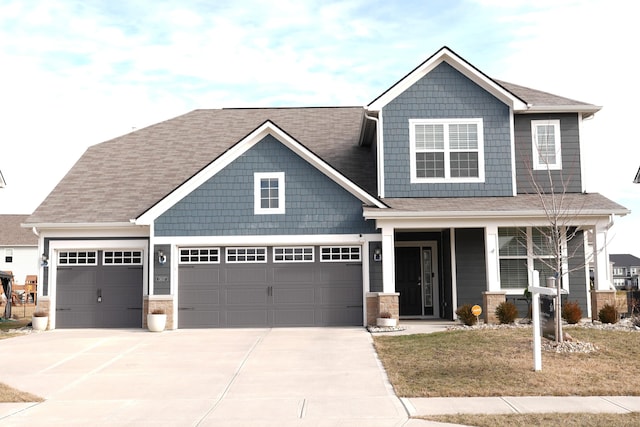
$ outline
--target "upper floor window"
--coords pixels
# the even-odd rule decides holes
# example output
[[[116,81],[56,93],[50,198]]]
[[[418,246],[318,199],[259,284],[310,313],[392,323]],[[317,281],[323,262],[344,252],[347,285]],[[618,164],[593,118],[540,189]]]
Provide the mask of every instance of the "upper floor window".
[[[12,263],[13,261],[13,249],[9,248],[6,248],[5,251],[5,262],[8,263]]]
[[[560,120],[532,120],[533,156],[533,170],[558,170],[562,168],[560,129]]]
[[[483,122],[481,118],[475,119],[413,119],[409,121],[410,125],[411,183],[456,181],[461,182],[484,182],[484,157]]]
[[[254,173],[254,214],[285,214],[285,176],[284,172],[273,172],[271,173]]]

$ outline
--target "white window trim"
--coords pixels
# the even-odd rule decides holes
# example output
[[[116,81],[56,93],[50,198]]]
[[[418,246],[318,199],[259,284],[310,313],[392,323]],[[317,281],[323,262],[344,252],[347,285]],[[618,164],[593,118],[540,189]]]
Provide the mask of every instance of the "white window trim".
[[[562,168],[561,145],[560,120],[531,120],[532,146],[532,150],[533,160],[532,164],[534,170],[561,170]],[[541,125],[550,126],[554,126],[554,137],[555,135],[554,145],[556,153],[556,161],[554,164],[540,163],[537,141],[537,126]]]
[[[96,266],[98,259],[98,250],[88,249],[69,249],[67,250],[62,250],[58,252],[58,258],[57,263],[58,267],[79,266]],[[95,261],[89,262],[79,263],[77,262],[73,263],[65,262],[67,263],[62,262],[62,259],[66,259],[67,261],[72,258],[76,260],[81,259],[85,260],[91,258]],[[64,257],[62,255],[63,253],[68,254],[72,253],[75,254],[75,257],[69,257],[68,255]],[[79,253],[86,253],[88,256],[82,257],[78,256]],[[89,253],[93,253],[92,257],[88,255]]]
[[[285,172],[256,172],[254,175],[254,214],[258,215],[269,214],[285,214]],[[261,191],[260,193],[262,179],[278,179],[278,208],[261,208]]]
[[[453,182],[460,183],[477,183],[485,181],[484,139],[483,122],[483,118],[466,118],[462,119],[409,119],[410,139],[410,183],[449,183]],[[415,126],[422,124],[441,124],[445,125],[445,134],[448,135],[448,124],[476,124],[478,133],[478,177],[450,177],[450,153],[448,136],[445,139],[444,157],[445,171],[445,178],[431,178],[417,177],[416,162]]]
[[[314,262],[314,246],[279,246],[277,247],[273,247],[273,263],[310,263]],[[296,255],[301,255],[303,259],[276,259],[277,255],[285,257],[288,255],[291,255],[295,258]],[[289,250],[293,250],[294,252],[293,254],[277,254],[278,250],[282,250],[285,251]],[[298,254],[294,253],[296,249],[303,251]],[[305,259],[306,255],[311,255],[311,259]],[[304,252],[309,250],[310,248],[311,252]]]

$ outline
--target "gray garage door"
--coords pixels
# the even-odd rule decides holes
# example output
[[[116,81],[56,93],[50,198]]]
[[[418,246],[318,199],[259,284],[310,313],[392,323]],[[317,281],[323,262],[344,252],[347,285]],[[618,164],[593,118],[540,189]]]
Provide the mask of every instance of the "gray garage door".
[[[234,327],[362,325],[362,267],[359,247],[322,248],[318,247],[292,248],[180,248],[181,260],[179,271],[178,328],[223,327]],[[279,262],[274,260],[274,251],[278,251]],[[322,250],[326,262],[322,261]]]
[[[133,327],[138,328],[142,326],[142,301],[143,269],[140,251],[60,251],[57,271],[56,328],[124,328]]]

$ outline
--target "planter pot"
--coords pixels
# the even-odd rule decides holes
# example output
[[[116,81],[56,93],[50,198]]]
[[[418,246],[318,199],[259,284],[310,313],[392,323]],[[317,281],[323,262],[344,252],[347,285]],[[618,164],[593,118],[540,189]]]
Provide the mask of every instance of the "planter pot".
[[[393,318],[377,318],[376,321],[377,326],[384,327],[395,327],[397,323],[397,320]]]
[[[165,329],[166,321],[166,314],[147,314],[147,326],[150,332],[160,332]]]
[[[32,317],[32,329],[42,331],[47,329],[48,323],[48,316],[46,317]]]

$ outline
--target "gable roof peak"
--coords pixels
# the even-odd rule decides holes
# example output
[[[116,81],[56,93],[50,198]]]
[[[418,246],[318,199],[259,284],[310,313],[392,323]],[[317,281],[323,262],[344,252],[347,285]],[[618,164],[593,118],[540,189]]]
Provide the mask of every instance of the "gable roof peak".
[[[444,46],[420,64],[388,89],[367,105],[367,110],[379,111],[386,105],[419,80],[428,74],[444,61],[448,64],[488,92],[515,110],[525,110],[528,106],[526,102],[499,84],[463,58],[447,46]]]

